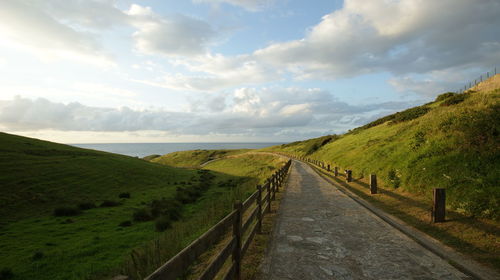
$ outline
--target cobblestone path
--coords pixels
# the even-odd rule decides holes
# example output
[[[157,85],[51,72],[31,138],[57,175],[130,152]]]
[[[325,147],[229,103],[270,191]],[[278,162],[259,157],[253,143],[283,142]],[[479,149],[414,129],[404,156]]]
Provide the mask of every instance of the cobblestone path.
[[[281,202],[274,233],[269,250],[261,269],[261,279],[299,279],[303,280],[318,279],[417,279],[471,279],[445,261],[386,223],[350,198],[319,176],[310,166],[298,161],[294,161],[285,194]]]

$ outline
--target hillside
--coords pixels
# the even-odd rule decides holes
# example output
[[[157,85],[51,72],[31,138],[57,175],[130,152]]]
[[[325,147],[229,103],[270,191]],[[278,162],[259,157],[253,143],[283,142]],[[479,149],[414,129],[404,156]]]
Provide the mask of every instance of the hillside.
[[[390,115],[355,129],[343,135],[332,135],[273,147],[267,150],[279,151],[312,158],[331,163],[344,168],[352,169],[355,177],[365,177],[370,173],[376,173],[384,185],[394,189],[399,188],[414,193],[430,196],[432,188],[439,187],[448,188],[447,196],[449,204],[452,208],[473,215],[500,219],[500,189],[498,185],[500,181],[500,92],[498,88],[492,91],[469,91],[463,94],[444,93],[433,102]],[[498,75],[482,83],[481,87],[490,89],[492,85],[497,85]]]
[[[222,167],[216,171],[179,168],[149,162],[142,159],[80,148],[8,134],[0,132],[0,257],[0,279],[108,279],[113,275],[124,273],[141,279],[215,223],[230,210],[233,200],[244,198],[250,185],[270,175],[283,162],[276,157],[258,158],[255,167],[250,166],[236,175]]]
[[[180,167],[197,168],[204,163],[206,163],[209,161],[214,160],[233,155],[241,154],[250,151],[245,149],[239,149],[235,150],[199,150],[183,151],[175,152],[160,156],[147,159],[154,162],[170,166]]]
[[[128,192],[135,194],[147,189],[160,189],[168,186],[169,182],[189,180],[196,172],[157,165],[131,157],[85,149],[18,136],[0,133],[0,199],[0,224],[9,221],[14,221],[21,218],[50,214],[53,210],[54,205],[75,204],[84,201],[99,203],[105,200],[117,200],[119,193]]]

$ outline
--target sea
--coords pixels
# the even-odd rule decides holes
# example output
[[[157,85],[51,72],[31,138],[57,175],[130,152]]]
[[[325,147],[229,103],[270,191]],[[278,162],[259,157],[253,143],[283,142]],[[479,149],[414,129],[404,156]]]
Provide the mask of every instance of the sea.
[[[180,151],[201,149],[199,150],[229,149],[258,149],[276,145],[285,144],[283,143],[99,143],[97,144],[71,144],[72,146],[120,154],[141,158],[146,156],[155,154],[162,155],[173,152]]]

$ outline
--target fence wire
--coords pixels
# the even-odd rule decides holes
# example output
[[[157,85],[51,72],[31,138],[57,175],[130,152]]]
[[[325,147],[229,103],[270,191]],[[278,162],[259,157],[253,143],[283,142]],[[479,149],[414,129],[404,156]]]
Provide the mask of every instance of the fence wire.
[[[472,80],[471,80],[462,87],[455,92],[457,93],[462,93],[470,89],[478,84],[484,80],[485,80],[497,74],[497,67],[496,67],[490,71],[487,71],[487,72]]]

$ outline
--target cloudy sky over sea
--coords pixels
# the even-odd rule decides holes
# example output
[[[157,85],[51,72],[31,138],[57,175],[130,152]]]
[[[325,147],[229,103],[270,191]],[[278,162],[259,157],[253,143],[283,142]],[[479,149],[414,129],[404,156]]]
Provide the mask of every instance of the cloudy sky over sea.
[[[427,102],[440,93],[458,89],[471,79],[500,64],[500,0],[313,0],[133,0],[1,0],[0,8],[0,131],[68,143],[125,142],[209,142],[290,141],[346,131],[381,116]]]

